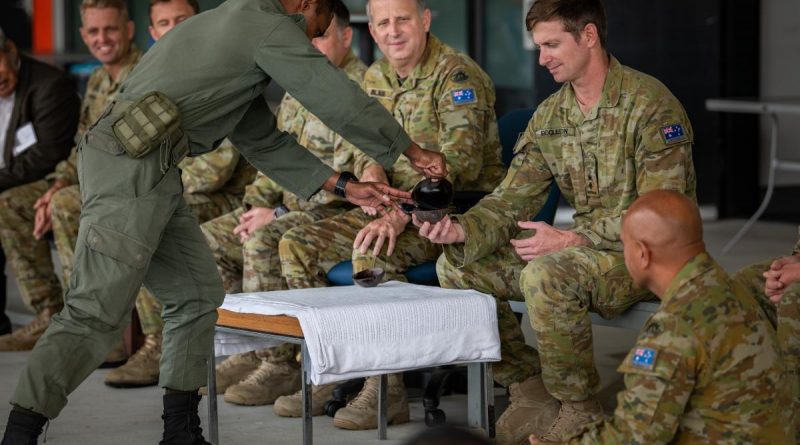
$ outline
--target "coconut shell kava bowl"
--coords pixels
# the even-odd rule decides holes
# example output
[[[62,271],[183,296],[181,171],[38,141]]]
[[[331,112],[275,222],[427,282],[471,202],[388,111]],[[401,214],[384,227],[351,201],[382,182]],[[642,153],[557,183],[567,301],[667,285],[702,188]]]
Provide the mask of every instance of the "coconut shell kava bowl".
[[[404,204],[402,209],[407,213],[415,215],[419,220],[424,222],[435,223],[439,221],[449,214],[454,193],[452,184],[446,179],[441,179],[436,181],[429,179],[424,179],[415,186],[411,193],[414,205]]]

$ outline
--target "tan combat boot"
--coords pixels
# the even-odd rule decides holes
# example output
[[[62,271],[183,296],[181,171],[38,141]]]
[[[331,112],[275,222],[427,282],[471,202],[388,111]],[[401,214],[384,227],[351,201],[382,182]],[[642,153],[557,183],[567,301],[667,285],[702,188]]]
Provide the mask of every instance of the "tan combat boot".
[[[273,406],[275,414],[284,417],[302,417],[302,389],[294,394],[279,397],[275,402]],[[337,383],[322,385],[312,385],[311,392],[311,416],[319,416],[325,414],[324,404],[332,398],[333,392],[337,385]]]
[[[534,433],[538,436],[544,433],[558,415],[560,405],[557,399],[551,396],[544,385],[541,376],[537,375],[519,383],[511,384],[509,388],[510,396],[508,406],[496,423],[496,445],[514,445],[527,444],[529,435]]]
[[[143,346],[136,351],[124,365],[108,372],[105,378],[105,384],[112,387],[123,388],[150,386],[158,383],[159,375],[159,364],[161,356],[162,337],[159,333],[158,335],[147,335]]]
[[[216,394],[223,394],[229,387],[242,381],[249,375],[255,371],[261,365],[262,359],[256,353],[256,351],[236,354],[230,356],[215,367],[216,381]],[[207,395],[207,387],[201,387],[199,393],[202,395]]]
[[[602,420],[604,416],[603,408],[595,397],[590,397],[589,399],[579,402],[561,402],[561,407],[556,417],[547,430],[542,434],[538,436],[542,442],[561,442],[568,439],[581,431],[583,427],[598,420]]]
[[[380,383],[378,375],[367,378],[361,391],[346,407],[337,411],[334,420],[334,426],[344,429],[355,430],[377,429],[378,392]],[[389,424],[399,424],[409,422],[409,406],[405,388],[402,378],[402,374],[389,374],[387,385],[387,415]]]
[[[49,325],[51,316],[58,311],[54,309],[46,309],[41,312],[29,323],[23,327],[8,334],[0,336],[0,351],[22,351],[31,350],[39,339],[43,334]]]
[[[299,366],[296,362],[281,362],[275,363],[263,360],[258,368],[242,381],[227,388],[224,394],[224,401],[240,405],[255,406],[271,404],[280,396],[295,393],[301,386],[301,374]]]
[[[127,361],[128,357],[125,347],[124,341],[120,340],[107,354],[99,368],[114,368],[118,367],[122,365]]]

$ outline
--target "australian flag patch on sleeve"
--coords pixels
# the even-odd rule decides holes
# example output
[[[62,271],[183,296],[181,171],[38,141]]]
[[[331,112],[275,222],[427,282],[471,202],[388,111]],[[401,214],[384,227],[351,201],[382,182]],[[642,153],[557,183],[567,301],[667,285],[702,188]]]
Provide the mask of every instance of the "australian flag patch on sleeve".
[[[683,142],[688,139],[685,133],[684,129],[681,124],[675,124],[669,125],[662,127],[660,131],[663,139],[666,144],[670,144],[674,143]]]
[[[477,100],[474,88],[465,88],[463,89],[452,90],[451,93],[452,98],[455,105],[460,105],[464,104],[475,103]]]
[[[633,355],[631,359],[631,364],[632,366],[648,370],[653,370],[657,354],[657,350],[650,348],[636,347]]]

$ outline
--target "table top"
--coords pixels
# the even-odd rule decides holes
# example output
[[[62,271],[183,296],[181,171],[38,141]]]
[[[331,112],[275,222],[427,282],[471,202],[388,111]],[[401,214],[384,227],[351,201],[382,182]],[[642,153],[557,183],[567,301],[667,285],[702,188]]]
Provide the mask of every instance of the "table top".
[[[218,317],[217,326],[239,329],[245,329],[250,331],[291,336],[301,338],[304,336],[298,318],[284,315],[263,315],[247,313],[240,313],[221,309],[217,309]]]
[[[720,98],[710,98],[706,100],[706,108],[711,111],[715,111],[762,114],[769,113],[800,114],[800,97],[786,97],[742,97]]]

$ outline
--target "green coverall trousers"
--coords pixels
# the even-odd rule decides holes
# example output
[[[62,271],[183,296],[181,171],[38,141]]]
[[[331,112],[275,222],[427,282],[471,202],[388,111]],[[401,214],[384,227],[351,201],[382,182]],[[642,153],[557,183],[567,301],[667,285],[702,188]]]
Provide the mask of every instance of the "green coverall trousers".
[[[160,386],[185,391],[196,389],[206,383],[206,359],[211,351],[217,308],[224,300],[224,292],[213,257],[195,218],[182,198],[182,185],[176,160],[157,149],[140,159],[132,159],[125,154],[110,129],[113,113],[90,132],[79,148],[79,176],[83,204],[75,255],[75,265],[65,295],[64,309],[53,317],[51,324],[32,352],[12,399],[13,404],[52,418],[56,417],[67,402],[67,396],[93,371],[102,363],[107,352],[120,337],[129,320],[140,286],[144,283],[164,306],[163,352],[160,367]]]

